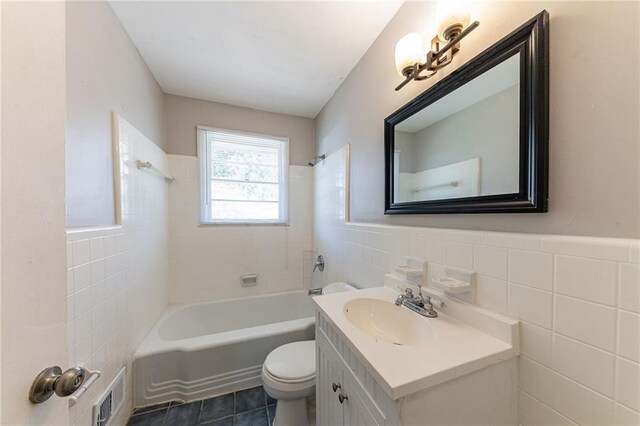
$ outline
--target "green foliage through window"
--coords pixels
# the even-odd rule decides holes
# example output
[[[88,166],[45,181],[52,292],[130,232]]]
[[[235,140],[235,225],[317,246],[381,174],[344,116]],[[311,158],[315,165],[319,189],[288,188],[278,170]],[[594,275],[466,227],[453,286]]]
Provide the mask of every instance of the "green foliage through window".
[[[203,174],[203,222],[221,222],[254,223],[259,222],[286,223],[287,211],[286,201],[288,156],[288,139],[254,135],[216,129],[208,129],[198,127],[199,154],[206,157],[200,161],[206,169]]]

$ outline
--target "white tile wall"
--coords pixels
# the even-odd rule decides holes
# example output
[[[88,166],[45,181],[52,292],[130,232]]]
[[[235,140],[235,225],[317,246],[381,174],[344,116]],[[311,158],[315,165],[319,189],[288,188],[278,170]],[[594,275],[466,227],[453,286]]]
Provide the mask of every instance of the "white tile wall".
[[[304,274],[313,258],[309,253],[305,258],[305,253],[311,250],[312,228],[312,172],[310,167],[289,166],[289,208],[290,226],[237,226],[200,225],[199,214],[199,162],[195,156],[168,155],[170,172],[177,178],[169,188],[170,236],[170,303],[189,303],[262,294],[307,288],[310,282],[310,274]],[[258,285],[254,287],[240,287],[242,273],[258,273]]]
[[[614,306],[616,302],[616,282],[617,264],[613,262],[566,256],[556,256],[556,263],[555,280],[557,293],[581,298],[598,303]]]
[[[532,360],[551,368],[552,362],[552,337],[553,333],[548,329],[534,325],[525,321],[521,321],[520,326],[520,347],[521,353],[525,355]]]
[[[584,344],[572,339],[567,338],[560,334],[555,334],[553,342],[553,362],[552,366],[554,370],[574,380],[584,384],[601,393],[610,397],[614,397],[615,365],[615,355],[609,352],[600,350],[589,345]],[[594,366],[598,366],[598,368],[591,368]]]
[[[456,267],[467,269],[473,269],[473,244],[454,242],[449,241],[447,244],[447,264]]]
[[[552,289],[553,272],[553,256],[549,254],[531,251],[509,250],[509,280],[512,282],[549,291]]]
[[[552,293],[524,286],[517,285],[510,282],[508,289],[508,313],[514,316],[536,325],[547,328],[551,328],[553,312],[552,313],[553,303],[553,297]]]
[[[565,335],[608,351],[614,351],[616,331],[616,317],[617,313],[616,309],[602,305],[563,296],[555,295],[555,330]]]
[[[636,426],[640,424],[640,412],[629,409],[623,405],[619,404],[616,404],[614,416],[614,425],[621,425]]]
[[[122,225],[104,229],[69,230],[67,234],[68,330],[69,366],[78,365],[101,370],[103,374],[98,380],[70,411],[71,424],[91,425],[91,406],[124,365],[128,367],[129,387],[133,351],[168,304],[167,240],[168,236],[168,189],[164,179],[148,171],[139,171],[134,165],[136,159],[149,161],[164,169],[167,165],[166,155],[153,143],[122,120],[119,127],[122,134],[120,149],[121,155],[120,161],[122,194]],[[123,410],[125,418],[131,407],[131,391]]]
[[[639,313],[640,313],[640,288],[637,284],[640,280],[640,265],[628,264],[620,264],[619,274],[619,298],[620,308]]]
[[[507,280],[507,274],[508,250],[504,248],[488,246],[477,246],[480,248],[474,251],[474,260],[475,270],[477,273],[503,280]]]
[[[636,362],[640,362],[640,345],[634,341],[634,337],[640,336],[640,315],[631,312],[621,311],[620,310],[618,320],[618,354]]]
[[[618,369],[616,381],[616,390],[618,402],[637,411],[640,411],[640,384],[638,378],[640,378],[640,369],[639,364],[625,359],[620,359],[618,362]]]
[[[503,312],[507,311],[507,282],[487,276],[479,274],[476,281],[477,291],[477,303],[478,305],[494,311]]]
[[[521,420],[520,424],[524,426],[533,425],[538,425],[557,426],[574,425],[574,423],[569,420],[527,393],[523,391],[519,391],[519,415]],[[524,421],[521,419],[527,419]]]
[[[554,372],[552,375],[553,379],[549,390],[553,397],[551,405],[554,409],[576,423],[582,425],[609,425],[613,424],[614,412],[614,401],[574,381]]]
[[[519,395],[520,424],[524,425],[545,424],[640,424],[639,358],[640,346],[640,241],[632,240],[451,230],[411,227],[399,227],[344,222],[345,208],[339,202],[344,192],[342,176],[346,173],[343,162],[329,161],[330,167],[315,170],[315,200],[314,249],[325,256],[327,266],[324,273],[315,273],[314,282],[319,285],[342,279],[362,287],[382,286],[384,276],[408,254],[428,259],[429,276],[440,273],[446,264],[473,269],[478,272],[478,304],[496,311],[517,316],[521,321],[521,345]]]

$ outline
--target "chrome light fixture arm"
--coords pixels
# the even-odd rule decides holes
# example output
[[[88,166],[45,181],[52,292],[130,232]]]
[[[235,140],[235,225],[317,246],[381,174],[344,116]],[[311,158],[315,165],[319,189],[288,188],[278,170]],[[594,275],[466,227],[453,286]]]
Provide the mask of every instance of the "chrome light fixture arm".
[[[445,46],[440,49],[440,40],[437,35],[432,41],[432,48],[427,54],[426,61],[424,64],[416,63],[404,69],[403,74],[407,78],[394,89],[398,91],[411,81],[414,80],[419,81],[428,79],[435,75],[438,70],[451,63],[454,55],[460,48],[460,41],[479,26],[479,21],[474,21],[465,29],[457,33],[453,33]],[[430,74],[421,75],[423,71],[430,71]],[[447,54],[446,60],[442,58]]]

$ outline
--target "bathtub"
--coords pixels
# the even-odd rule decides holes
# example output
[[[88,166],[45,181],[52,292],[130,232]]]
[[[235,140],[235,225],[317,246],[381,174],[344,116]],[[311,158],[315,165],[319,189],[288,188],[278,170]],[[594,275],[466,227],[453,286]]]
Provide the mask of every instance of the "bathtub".
[[[134,383],[134,406],[144,406],[171,400],[192,401],[260,385],[262,364],[269,352],[279,346],[289,342],[314,339],[314,326],[315,322],[313,302],[306,292],[297,291],[270,295],[185,305],[171,305],[162,315],[136,350],[133,363]]]

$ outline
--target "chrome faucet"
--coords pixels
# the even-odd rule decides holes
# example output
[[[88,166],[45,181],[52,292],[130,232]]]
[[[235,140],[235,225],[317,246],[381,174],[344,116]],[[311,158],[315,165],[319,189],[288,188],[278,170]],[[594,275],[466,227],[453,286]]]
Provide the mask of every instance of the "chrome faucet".
[[[405,293],[398,296],[395,302],[396,306],[404,306],[412,311],[429,318],[434,318],[438,316],[438,312],[433,309],[434,304],[439,307],[442,308],[446,306],[444,302],[439,299],[428,296],[423,296],[421,290],[421,286],[419,286],[419,295],[415,297],[411,288],[406,288]]]
[[[322,255],[318,255],[317,259],[314,266],[313,271],[314,272],[317,270],[315,269],[319,269],[320,272],[323,272],[325,267],[325,264],[324,259]]]

